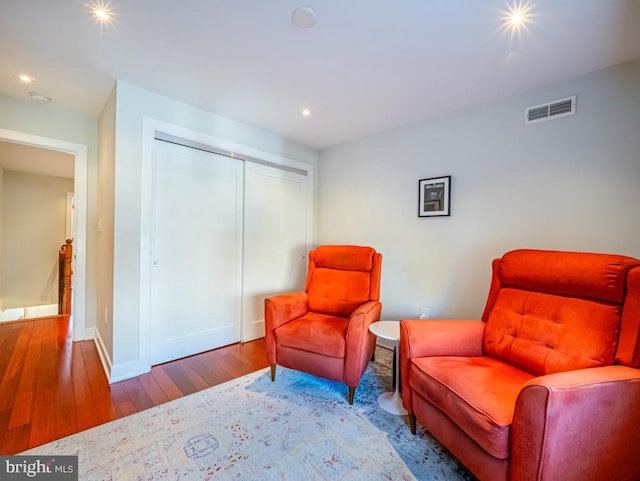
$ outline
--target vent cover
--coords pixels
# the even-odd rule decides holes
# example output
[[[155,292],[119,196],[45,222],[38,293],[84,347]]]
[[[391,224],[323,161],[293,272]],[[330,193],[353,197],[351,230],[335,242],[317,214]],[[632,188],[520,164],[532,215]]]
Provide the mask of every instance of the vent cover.
[[[572,96],[570,97],[527,108],[525,112],[525,125],[533,123],[567,116],[576,114],[576,96]]]

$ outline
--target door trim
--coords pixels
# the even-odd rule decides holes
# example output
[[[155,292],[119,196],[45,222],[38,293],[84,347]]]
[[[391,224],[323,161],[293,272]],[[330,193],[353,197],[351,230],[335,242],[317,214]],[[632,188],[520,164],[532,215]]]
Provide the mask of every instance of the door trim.
[[[314,187],[314,166],[243,145],[149,117],[143,117],[142,134],[141,185],[140,242],[140,267],[139,338],[139,357],[137,369],[140,373],[149,372],[151,368],[150,358],[150,307],[151,293],[150,289],[152,260],[151,256],[152,200],[153,188],[152,184],[153,154],[153,145],[158,133],[206,146],[235,155],[248,157],[277,166],[295,169],[305,173],[308,177],[307,204],[308,208],[307,225],[307,239],[313,239]]]
[[[218,148],[210,145],[197,142],[167,134],[163,132],[156,131],[154,135],[156,140],[158,140],[212,153],[240,160],[273,167],[307,176],[308,174],[307,170],[293,167],[287,165],[279,164],[255,158],[247,155],[239,154],[235,152]]]
[[[94,339],[95,328],[87,328],[86,309],[86,253],[87,231],[87,198],[88,146],[81,144],[73,143],[52,138],[38,136],[16,131],[0,129],[0,140],[69,153],[75,156],[74,166],[75,216],[74,263],[72,281],[73,297],[71,317],[72,315],[73,337],[74,341]]]

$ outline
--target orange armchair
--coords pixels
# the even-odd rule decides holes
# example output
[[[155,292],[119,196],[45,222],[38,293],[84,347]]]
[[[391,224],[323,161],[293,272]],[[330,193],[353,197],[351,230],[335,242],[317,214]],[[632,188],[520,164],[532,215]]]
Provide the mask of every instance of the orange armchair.
[[[271,366],[271,380],[275,381],[277,364],[335,381],[344,382],[349,388],[349,404],[353,404],[354,395],[363,373],[374,352],[376,338],[368,329],[371,323],[379,320],[381,309],[379,298],[382,255],[370,247],[339,245],[325,245],[309,252],[307,277],[304,291],[272,297],[265,299],[265,329],[267,359]]]
[[[481,320],[402,320],[400,332],[400,364],[404,406],[409,413],[410,428],[414,434],[417,420],[481,480],[492,481],[638,481],[640,474],[640,261],[626,256],[517,249],[493,261],[493,275],[487,303]]]

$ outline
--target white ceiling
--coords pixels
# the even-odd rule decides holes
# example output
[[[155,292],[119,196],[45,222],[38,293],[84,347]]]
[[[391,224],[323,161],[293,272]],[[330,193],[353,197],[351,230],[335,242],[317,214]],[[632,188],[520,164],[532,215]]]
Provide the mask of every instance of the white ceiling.
[[[531,16],[526,30],[516,35],[500,27],[510,4],[507,0],[193,0],[109,0],[116,21],[103,27],[92,20],[85,0],[2,0],[0,7],[0,94],[28,99],[27,91],[36,90],[53,99],[52,105],[76,110],[97,117],[117,79],[165,95],[319,149],[339,144],[470,105],[480,103],[640,57],[640,0],[529,0]],[[291,23],[292,10],[304,4],[316,9],[319,20],[314,28],[300,29]],[[32,87],[20,83],[16,75],[26,72],[39,81]],[[309,119],[299,115],[303,106],[313,110]]]
[[[8,171],[17,171],[35,174],[69,178],[74,178],[74,170],[75,156],[71,154],[54,150],[41,148],[15,143],[0,141],[0,167]]]

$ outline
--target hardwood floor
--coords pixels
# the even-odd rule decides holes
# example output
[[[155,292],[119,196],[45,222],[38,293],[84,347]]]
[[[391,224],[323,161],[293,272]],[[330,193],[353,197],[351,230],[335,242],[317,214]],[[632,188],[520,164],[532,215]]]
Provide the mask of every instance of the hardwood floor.
[[[14,454],[39,445],[184,396],[249,373],[267,366],[264,339],[229,346],[153,367],[150,373],[109,385],[93,341],[72,342],[69,321],[67,315],[16,322],[0,323],[0,455]]]

